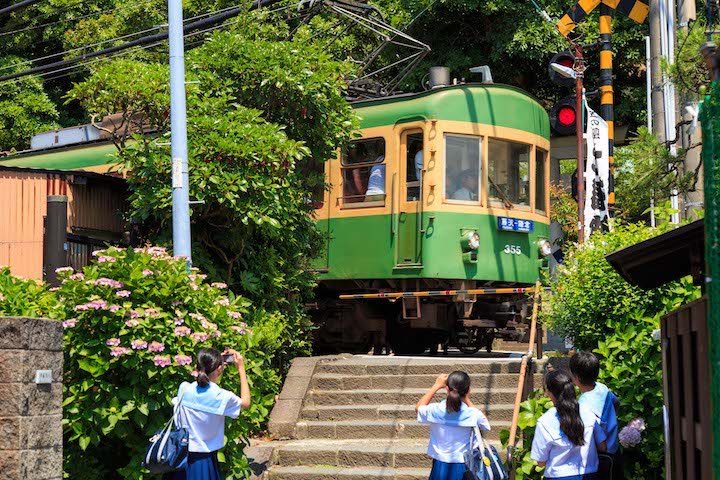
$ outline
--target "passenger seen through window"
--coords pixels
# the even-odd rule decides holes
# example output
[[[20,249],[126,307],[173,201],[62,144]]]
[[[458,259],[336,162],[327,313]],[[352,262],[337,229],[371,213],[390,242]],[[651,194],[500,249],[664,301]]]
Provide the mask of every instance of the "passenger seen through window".
[[[481,137],[448,134],[445,138],[445,194],[447,199],[463,201],[479,202],[480,194],[481,152]]]
[[[385,198],[385,142],[383,138],[375,138],[355,141],[349,146],[343,160],[343,199],[346,204],[352,203],[383,202]]]

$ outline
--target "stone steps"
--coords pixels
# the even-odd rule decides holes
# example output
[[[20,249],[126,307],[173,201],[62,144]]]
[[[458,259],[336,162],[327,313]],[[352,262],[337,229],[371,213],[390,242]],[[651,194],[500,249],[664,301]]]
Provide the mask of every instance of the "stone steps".
[[[397,404],[414,405],[426,392],[428,388],[404,388],[396,390],[385,389],[333,390],[322,390],[316,389],[308,391],[306,398],[306,405],[319,406],[353,405],[364,404]],[[496,403],[513,403],[515,396],[516,388],[471,388],[471,397],[474,403],[480,408]],[[435,402],[443,400],[445,396],[445,391],[441,390],[432,398]]]
[[[378,467],[349,467],[313,466],[302,466],[282,467],[274,466],[269,470],[268,475],[269,480],[427,480],[430,469],[418,468],[402,468]]]
[[[311,389],[334,390],[380,389],[427,388],[433,385],[437,375],[427,374],[389,375],[356,375],[332,373],[323,373],[314,375],[311,384]],[[518,381],[518,373],[502,373],[490,375],[486,373],[470,374],[473,389],[484,388],[516,388]],[[542,382],[542,375],[536,373],[535,382]]]
[[[295,435],[299,439],[400,439],[407,438],[428,439],[430,426],[421,424],[414,420],[343,420],[341,421],[303,421],[297,423]],[[484,433],[484,438],[491,440],[497,439],[501,429],[510,429],[510,421],[493,421],[491,432]]]
[[[502,453],[498,438],[501,430],[510,428],[521,358],[517,355],[503,358],[342,356],[318,358],[314,363],[304,359],[294,363],[277,406],[277,418],[282,419],[281,413],[293,410],[293,416],[285,415],[284,438],[294,439],[274,449],[271,468],[265,473],[268,480],[427,480],[432,460],[426,455],[430,427],[416,422],[415,405],[440,374],[462,369],[471,375],[471,400],[488,416],[492,429],[483,436]],[[445,390],[440,390],[432,400],[441,402],[445,397]],[[536,386],[541,385],[541,376],[537,372],[533,378]],[[293,408],[278,408],[282,404]],[[535,370],[543,369],[541,364]]]
[[[389,405],[342,405],[320,406],[306,406],[301,413],[301,420],[317,420],[322,421],[345,420],[388,420],[392,419],[403,420],[412,420],[416,418],[415,406],[411,404],[399,405],[387,404]],[[483,412],[491,422],[510,418],[512,414],[513,403],[505,404],[492,404],[483,409]]]

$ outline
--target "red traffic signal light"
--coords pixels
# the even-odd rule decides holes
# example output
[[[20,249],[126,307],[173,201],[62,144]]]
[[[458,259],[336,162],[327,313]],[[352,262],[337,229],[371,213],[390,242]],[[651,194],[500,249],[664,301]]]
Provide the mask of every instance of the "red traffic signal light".
[[[556,64],[569,69],[572,69],[575,63],[575,58],[573,54],[568,51],[560,52],[554,55],[550,61],[548,68],[550,80],[556,84],[563,86],[569,86],[573,85],[575,81],[573,78],[564,76],[553,68],[552,65]]]
[[[554,105],[550,112],[550,122],[553,129],[560,135],[571,135],[575,133],[578,114],[576,111],[576,99],[572,96],[567,96]]]

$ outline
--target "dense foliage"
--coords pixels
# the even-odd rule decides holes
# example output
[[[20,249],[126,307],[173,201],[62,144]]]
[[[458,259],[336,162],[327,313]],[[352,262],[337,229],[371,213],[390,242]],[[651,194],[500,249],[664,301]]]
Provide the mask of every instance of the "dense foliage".
[[[577,349],[594,349],[598,343],[614,332],[613,320],[626,317],[637,310],[651,316],[663,309],[663,299],[668,297],[677,285],[673,283],[647,291],[629,285],[608,263],[605,256],[615,251],[658,235],[670,227],[666,224],[656,229],[640,224],[618,225],[610,232],[593,234],[584,244],[578,245],[565,256],[565,263],[558,271],[557,282],[552,285],[552,294],[549,299],[549,307],[544,313],[544,318],[556,334],[571,340]]]
[[[41,317],[46,315],[53,304],[53,300],[52,295],[43,284],[34,280],[26,280],[11,275],[9,267],[0,267],[0,315],[11,316]]]
[[[170,401],[182,381],[192,381],[195,353],[202,347],[234,348],[245,356],[253,403],[236,421],[228,421],[226,427],[227,445],[221,458],[228,479],[244,478],[248,466],[242,451],[250,433],[258,431],[266,419],[280,385],[280,377],[273,365],[287,327],[280,317],[249,308],[251,302],[228,291],[225,284],[204,282],[205,276],[196,271],[188,276],[185,261],[170,257],[159,247],[123,250],[115,247],[96,253],[97,259],[82,272],[74,273],[70,267],[59,270],[62,279],[53,316],[62,320],[65,331],[64,422],[65,442],[65,471],[69,478],[88,479],[111,478],[115,472],[126,478],[150,478],[138,467],[148,438],[168,420],[171,411]],[[221,386],[239,393],[239,377],[231,367],[222,377]]]

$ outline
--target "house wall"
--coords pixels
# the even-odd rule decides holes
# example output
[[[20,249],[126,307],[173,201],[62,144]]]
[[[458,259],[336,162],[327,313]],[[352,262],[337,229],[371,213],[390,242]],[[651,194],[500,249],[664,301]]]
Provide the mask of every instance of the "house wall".
[[[79,175],[38,171],[21,171],[9,169],[0,169],[0,265],[10,266],[12,273],[20,277],[42,279],[42,269],[44,222],[46,211],[46,196],[51,195],[68,195],[68,233],[89,234],[97,234],[101,237],[118,236],[123,232],[124,226],[121,215],[125,200],[125,191],[113,181]]]

